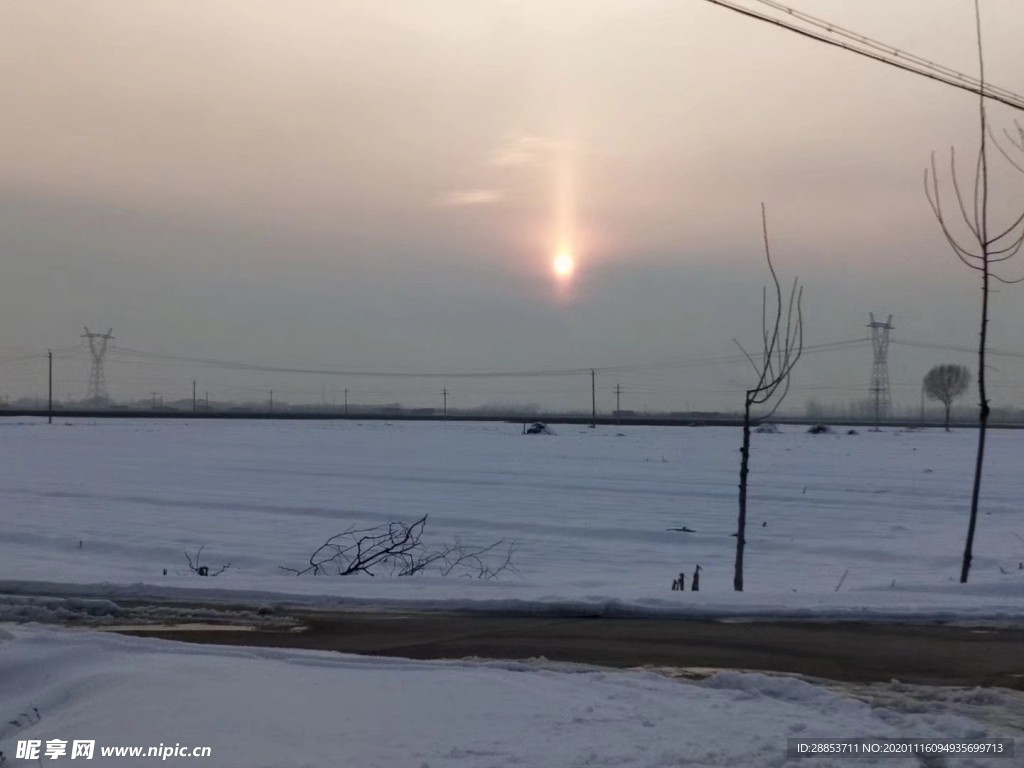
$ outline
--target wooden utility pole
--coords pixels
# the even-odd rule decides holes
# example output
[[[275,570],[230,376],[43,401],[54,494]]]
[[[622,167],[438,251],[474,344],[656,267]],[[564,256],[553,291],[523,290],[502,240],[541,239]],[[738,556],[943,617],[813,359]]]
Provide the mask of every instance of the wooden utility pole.
[[[348,416],[348,388],[344,388],[344,415]]]
[[[269,408],[270,412],[273,412],[273,392],[272,388],[269,392]]]
[[[196,381],[197,380],[193,379],[192,384],[192,411],[196,412],[197,408],[196,385]]]
[[[443,418],[447,419],[447,397],[449,392],[446,387],[442,389],[443,401]]]
[[[53,410],[53,355],[52,350],[48,350],[48,424],[52,424]]]
[[[592,415],[591,428],[596,428],[596,373],[593,368],[591,371],[592,407]]]
[[[621,423],[621,415],[620,400],[622,389],[620,384],[616,384],[615,390],[616,400],[616,424]]]

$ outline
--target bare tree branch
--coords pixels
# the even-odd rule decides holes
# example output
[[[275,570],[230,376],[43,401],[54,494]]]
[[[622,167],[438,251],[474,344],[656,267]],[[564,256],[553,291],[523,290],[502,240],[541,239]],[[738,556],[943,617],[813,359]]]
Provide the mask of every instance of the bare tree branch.
[[[734,338],[733,340],[734,342],[754,369],[759,376],[761,372],[761,367],[755,362],[751,356],[741,344],[738,340]]]
[[[999,151],[1009,164],[1021,173],[1024,173],[1024,164],[1013,158],[999,142],[990,128],[989,135],[991,142]],[[1010,134],[1008,130],[1004,129],[1004,133],[1014,147],[1024,153],[1024,138],[1020,143]],[[1020,125],[1017,129],[1020,130]]]
[[[996,244],[999,240],[1003,239],[1012,234],[1019,229],[1021,224],[1024,223],[1024,213],[1023,211],[1013,223],[999,234],[989,240],[987,244],[992,245]],[[1022,238],[1018,235],[1018,241]]]
[[[967,226],[977,239],[978,235],[977,224],[977,198],[975,198],[975,212],[973,221],[967,212],[963,200],[956,172],[955,155],[955,148],[951,147],[950,152],[951,179],[956,198],[961,215]]]
[[[501,539],[483,546],[467,545],[458,538],[430,546],[422,539],[427,520],[425,515],[411,524],[397,521],[368,528],[351,527],[330,537],[313,552],[306,567],[298,569],[281,566],[282,570],[298,575],[311,573],[315,575],[327,574],[345,576],[362,573],[372,577],[383,568],[392,576],[410,576],[433,570],[443,576],[457,575],[489,580],[506,573],[519,575],[512,559],[518,548],[517,542]],[[504,553],[500,560],[494,562],[492,557]]]
[[[991,273],[990,277],[1001,284],[1010,285],[1016,284],[1024,282],[1024,276],[1012,279],[1004,278],[994,273]]]
[[[209,577],[214,577],[219,575],[231,567],[230,563],[225,564],[215,571],[210,571],[209,567],[201,565],[200,561],[200,557],[206,545],[201,545],[196,553],[194,560],[186,548],[184,553],[190,570],[200,576]]]

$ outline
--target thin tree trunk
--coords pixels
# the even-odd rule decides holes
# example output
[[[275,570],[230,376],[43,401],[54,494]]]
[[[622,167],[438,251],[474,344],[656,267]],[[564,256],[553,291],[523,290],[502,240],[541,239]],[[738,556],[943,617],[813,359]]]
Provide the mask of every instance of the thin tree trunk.
[[[743,440],[741,450],[741,462],[739,492],[739,504],[734,581],[734,591],[743,591],[743,560],[745,544],[747,481],[749,470],[750,438],[750,420],[751,402],[749,391],[745,403],[743,433]]]
[[[989,408],[986,389],[985,368],[989,297],[989,264],[987,258],[983,265],[983,292],[982,315],[979,348],[979,365],[978,380],[980,407],[979,416],[978,442],[968,530],[962,563],[960,583],[967,583],[973,556],[973,544],[976,526],[980,495]]]
[[[980,138],[978,187],[975,191],[975,202],[978,240],[981,245],[982,289],[983,295],[978,358],[979,418],[978,442],[968,530],[962,563],[960,582],[967,583],[973,556],[973,545],[980,495],[989,407],[986,388],[986,353],[989,304],[991,257],[988,233],[988,201],[989,197],[987,151],[987,118],[984,92],[979,97],[979,128]],[[981,84],[985,84],[985,71],[982,42],[980,3],[975,0],[975,8],[980,78]]]
[[[949,425],[950,423],[950,417],[951,403],[945,403],[945,431],[949,433],[950,429]]]

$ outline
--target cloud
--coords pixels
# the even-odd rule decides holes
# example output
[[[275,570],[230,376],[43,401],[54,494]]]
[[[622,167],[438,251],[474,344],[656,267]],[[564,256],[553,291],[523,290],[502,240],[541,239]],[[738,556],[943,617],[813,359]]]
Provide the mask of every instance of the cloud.
[[[458,207],[488,205],[500,202],[504,197],[504,193],[497,189],[470,189],[452,192],[439,199],[437,204],[442,207]]]
[[[498,145],[484,160],[484,165],[493,168],[499,168],[512,174],[522,170],[543,167],[550,164],[553,154],[567,145],[564,141],[541,136],[517,132],[511,132],[504,135]],[[449,192],[434,202],[437,206],[446,208],[491,205],[498,203],[506,199],[507,193],[502,179],[490,182],[484,181],[485,186],[476,187]],[[493,178],[495,174],[492,170],[481,175]],[[480,173],[479,167],[475,172]],[[502,177],[508,175],[503,172]]]
[[[510,133],[503,138],[499,146],[488,158],[488,164],[499,167],[511,168],[537,165],[545,161],[552,151],[558,149],[563,145],[562,141],[545,137],[520,133]]]

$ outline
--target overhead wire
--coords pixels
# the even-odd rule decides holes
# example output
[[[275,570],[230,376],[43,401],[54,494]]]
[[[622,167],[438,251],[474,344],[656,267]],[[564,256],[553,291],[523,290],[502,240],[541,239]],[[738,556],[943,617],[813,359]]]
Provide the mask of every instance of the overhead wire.
[[[876,40],[847,28],[795,8],[785,5],[777,0],[754,0],[754,1],[784,13],[825,31],[857,42],[878,51],[971,85],[980,90],[984,88],[987,93],[997,94],[1009,99],[1022,100],[1021,96],[1007,89],[996,86],[942,64]]]
[[[970,354],[977,354],[977,348],[962,346],[906,340],[892,339],[889,344],[914,348],[958,352]],[[986,354],[991,356],[1024,359],[1024,353],[993,349],[987,349]]]
[[[785,29],[796,34],[876,61],[998,102],[1017,110],[1024,111],[1024,97],[1007,89],[994,86],[965,74],[865,36],[771,0],[754,0],[801,21],[812,28],[803,27],[787,18],[781,18],[746,7],[732,0],[704,0],[704,1],[747,17]]]
[[[249,363],[224,359],[165,354],[112,345],[111,351],[146,361],[186,362],[228,370],[344,377],[430,379],[489,378],[532,378],[588,375],[593,371],[597,373],[623,373],[675,369],[691,366],[745,361],[746,357],[740,353],[714,357],[668,359],[656,362],[640,364],[550,369],[518,369],[475,371],[405,371],[356,369],[322,366],[310,367]],[[806,346],[804,350],[805,355],[869,344],[868,338],[859,338]]]

